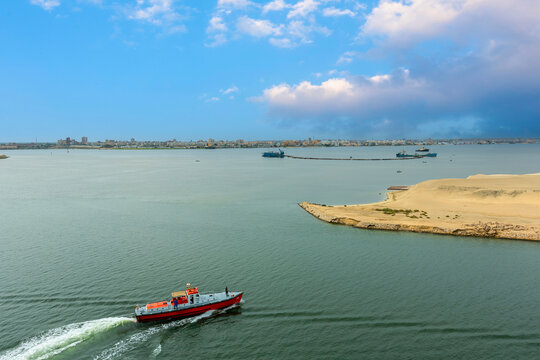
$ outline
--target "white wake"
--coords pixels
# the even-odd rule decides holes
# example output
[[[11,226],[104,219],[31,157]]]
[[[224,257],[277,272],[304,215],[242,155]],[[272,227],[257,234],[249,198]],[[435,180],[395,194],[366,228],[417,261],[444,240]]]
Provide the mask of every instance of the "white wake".
[[[181,326],[187,324],[196,322],[209,317],[215,312],[215,310],[211,310],[200,315],[194,317],[182,319],[159,325],[153,326],[143,331],[134,334],[123,340],[117,342],[110,348],[104,351],[93,359],[96,360],[107,360],[117,358],[122,354],[134,348],[141,343],[149,339],[153,335],[168,329]],[[156,356],[161,352],[161,346],[160,344],[158,352],[153,354]]]
[[[45,359],[58,354],[90,338],[96,334],[129,322],[134,322],[136,319],[123,317],[111,317],[106,318],[71,324],[50,330],[24,341],[14,348],[0,354],[0,360]]]

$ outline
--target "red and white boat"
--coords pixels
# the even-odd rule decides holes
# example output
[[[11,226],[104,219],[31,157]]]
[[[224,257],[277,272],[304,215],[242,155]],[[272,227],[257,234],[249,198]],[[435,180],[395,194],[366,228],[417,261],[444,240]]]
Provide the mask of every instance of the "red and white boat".
[[[185,291],[172,292],[171,300],[167,300],[148,304],[141,307],[137,305],[135,309],[136,321],[141,322],[176,319],[198,315],[208,311],[225,308],[240,302],[242,298],[243,292],[234,292],[230,291],[226,288],[226,292],[206,294],[200,294],[197,287],[193,287],[188,283]]]

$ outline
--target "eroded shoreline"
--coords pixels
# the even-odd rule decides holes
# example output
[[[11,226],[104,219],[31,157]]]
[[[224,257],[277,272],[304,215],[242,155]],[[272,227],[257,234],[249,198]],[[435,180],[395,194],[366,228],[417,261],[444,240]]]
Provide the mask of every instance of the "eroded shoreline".
[[[448,179],[430,180],[411,186],[409,190],[393,191],[387,193],[387,200],[377,203],[358,205],[330,206],[304,202],[298,205],[315,217],[328,223],[347,225],[359,228],[468,236],[540,241],[540,173],[527,175],[477,175],[462,179]]]

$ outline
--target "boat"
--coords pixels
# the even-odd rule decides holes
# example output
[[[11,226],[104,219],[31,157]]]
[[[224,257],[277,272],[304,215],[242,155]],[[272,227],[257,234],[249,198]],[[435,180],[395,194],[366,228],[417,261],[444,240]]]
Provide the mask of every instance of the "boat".
[[[418,155],[416,154],[412,155],[410,154],[406,154],[405,150],[402,151],[396,154],[396,157],[399,158],[418,158],[422,157],[422,155]]]
[[[429,152],[429,149],[422,146],[421,148],[416,150],[416,152]]]
[[[144,306],[137,305],[135,309],[136,318],[138,322],[161,321],[184,318],[198,315],[211,310],[215,310],[225,308],[231,306],[240,302],[244,292],[228,291],[227,286],[224,292],[204,294],[200,294],[197,287],[193,287],[188,283],[185,290],[181,291],[172,292],[171,299],[147,304]]]
[[[437,157],[437,153],[418,154],[416,152],[414,155],[410,154],[407,154],[404,149],[403,151],[400,152],[396,154],[396,157],[399,158],[414,158],[433,157]]]
[[[284,152],[281,150],[277,151],[273,151],[265,152],[261,155],[264,157],[275,158],[284,158]]]

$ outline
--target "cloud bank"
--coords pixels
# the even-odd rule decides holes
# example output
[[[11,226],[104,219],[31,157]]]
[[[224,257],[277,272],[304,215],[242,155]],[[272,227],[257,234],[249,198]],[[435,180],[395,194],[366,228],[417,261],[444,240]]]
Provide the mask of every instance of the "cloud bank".
[[[440,136],[512,136],[527,134],[534,137],[540,135],[540,71],[535,60],[540,58],[540,1],[522,0],[514,2],[499,0],[425,0],[395,1],[383,0],[369,12],[358,36],[364,41],[372,41],[371,55],[392,59],[397,69],[390,74],[364,75],[350,75],[329,79],[318,84],[306,81],[295,84],[284,83],[267,88],[257,100],[268,104],[271,117],[291,126],[306,122],[321,128],[335,128],[342,125],[354,136],[365,134],[377,134],[389,136],[415,136],[419,134],[430,134]],[[349,50],[336,61],[341,66],[352,64],[363,54]]]

